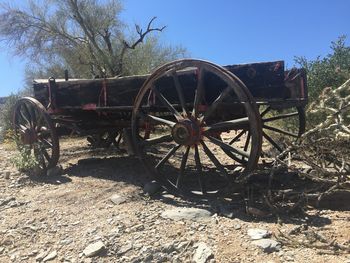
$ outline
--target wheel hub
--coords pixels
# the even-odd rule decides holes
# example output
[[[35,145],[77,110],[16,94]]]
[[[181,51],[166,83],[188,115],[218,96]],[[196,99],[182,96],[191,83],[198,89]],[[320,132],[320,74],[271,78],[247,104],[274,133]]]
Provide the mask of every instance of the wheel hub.
[[[198,143],[201,137],[200,128],[198,124],[191,120],[185,120],[176,124],[172,129],[172,136],[175,142],[181,145],[192,145]]]
[[[23,132],[23,134],[21,134],[21,140],[23,144],[30,145],[34,143],[37,139],[37,136],[34,130],[29,128],[26,128]]]

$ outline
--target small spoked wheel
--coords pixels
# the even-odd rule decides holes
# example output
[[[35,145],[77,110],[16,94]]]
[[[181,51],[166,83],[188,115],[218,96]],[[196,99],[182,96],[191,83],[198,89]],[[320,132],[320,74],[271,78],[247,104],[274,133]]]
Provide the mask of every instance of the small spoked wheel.
[[[205,61],[185,59],[169,63],[157,69],[144,83],[135,101],[132,120],[132,132],[135,151],[146,166],[167,189],[182,195],[188,195],[207,196],[228,193],[237,176],[246,174],[254,169],[260,156],[261,146],[261,125],[259,113],[254,101],[245,85],[235,76],[224,68]],[[246,147],[240,142],[231,142],[226,139],[243,129],[250,132],[249,142],[251,147]]]
[[[53,167],[57,164],[59,157],[59,141],[54,124],[46,110],[40,102],[33,98],[25,97],[17,101],[14,107],[13,123],[16,140],[18,147],[28,155],[34,157],[40,169],[45,170]]]
[[[282,153],[286,148],[289,144],[296,142],[305,131],[305,127],[306,123],[304,107],[300,106],[287,108],[274,108],[271,106],[260,106],[260,113],[262,121],[262,134],[263,138],[262,153],[262,157],[267,159],[272,158]]]

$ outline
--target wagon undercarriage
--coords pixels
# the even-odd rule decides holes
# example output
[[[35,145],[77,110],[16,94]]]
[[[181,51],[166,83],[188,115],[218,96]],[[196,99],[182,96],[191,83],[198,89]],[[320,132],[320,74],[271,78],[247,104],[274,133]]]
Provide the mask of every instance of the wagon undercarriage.
[[[73,131],[89,136],[89,142],[95,147],[114,145],[118,147],[123,136],[126,142],[132,141],[132,150],[140,159],[151,173],[167,188],[181,194],[192,194],[204,196],[228,192],[237,179],[253,171],[259,162],[266,162],[275,155],[283,151],[284,144],[282,140],[295,140],[305,131],[305,120],[304,107],[307,102],[306,75],[303,70],[284,71],[283,61],[222,67],[205,61],[187,59],[169,63],[159,68],[150,76],[136,76],[117,79],[60,81],[52,79],[34,84],[35,98],[22,98],[17,102],[14,117],[14,127],[21,146],[25,145],[35,154],[42,169],[55,166],[59,156],[59,135],[67,134]]]

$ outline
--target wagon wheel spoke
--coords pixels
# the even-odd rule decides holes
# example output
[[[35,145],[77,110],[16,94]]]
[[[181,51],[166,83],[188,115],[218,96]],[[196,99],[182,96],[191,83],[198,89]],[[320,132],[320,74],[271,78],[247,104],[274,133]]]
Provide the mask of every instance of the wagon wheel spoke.
[[[27,129],[27,127],[22,125],[23,124],[17,124],[15,125],[16,131],[17,129],[20,133],[24,134],[26,129]]]
[[[30,124],[29,120],[25,117],[21,110],[22,106],[21,105],[15,110],[14,117],[15,115],[14,124],[14,130],[17,137],[19,135],[18,132],[24,135],[29,128],[30,130]],[[18,139],[20,138],[15,138]]]
[[[243,166],[246,166],[247,164],[247,162],[245,158],[243,157],[239,158],[238,155],[237,155],[226,149],[222,148],[222,149],[226,154],[228,156],[232,159],[238,163]]]
[[[44,146],[47,146],[49,148],[53,148],[53,144],[46,139],[42,138],[38,138],[40,142],[42,142]]]
[[[171,72],[171,74],[173,78],[175,85],[176,90],[179,98],[182,109],[182,113],[185,118],[188,114],[187,113],[186,104],[183,92],[183,89],[181,85],[177,73],[176,75],[176,71],[175,70]]]
[[[41,167],[44,171],[45,170],[47,169],[47,165],[45,161],[45,157],[43,152],[41,148],[40,147],[38,148],[39,147],[34,147],[34,154],[38,163],[39,163],[40,169]]]
[[[168,125],[166,126],[173,127],[175,124],[175,122],[165,119],[158,117],[148,114],[147,117],[148,118],[156,122],[156,123],[163,124]]]
[[[218,139],[211,136],[206,136],[211,142],[217,145],[226,150],[239,155],[243,157],[249,158],[249,153],[245,151],[243,151],[228,144]]]
[[[150,139],[146,139],[141,142],[142,145],[145,146],[149,146],[166,142],[170,142],[174,140],[173,139],[171,135],[169,134],[167,135],[166,135],[155,137]]]
[[[19,108],[17,113],[20,118],[25,122],[25,125],[24,126],[28,128],[32,127],[31,126],[31,123],[27,116],[25,116],[24,112],[20,109],[24,108],[23,106]],[[23,122],[22,125],[24,124]]]
[[[190,146],[187,146],[186,150],[182,158],[181,162],[180,171],[176,181],[176,186],[178,189],[181,185],[182,187],[183,180],[182,180],[184,175],[184,171],[186,166],[187,161],[189,152],[190,150]]]
[[[211,131],[209,132],[220,131],[233,130],[237,129],[241,129],[245,127],[248,127],[249,123],[249,121],[248,117],[244,117],[238,119],[220,122],[210,125],[206,127],[202,127],[205,132]]]
[[[262,133],[264,138],[272,145],[280,152],[283,152],[282,148],[268,135],[263,131]]]
[[[35,122],[35,126],[34,127],[38,132],[42,126],[43,127],[44,124],[41,122],[44,121],[45,117],[44,119],[44,115],[43,113],[39,113],[39,117],[38,118]]]
[[[169,160],[170,157],[174,155],[177,150],[182,146],[180,145],[175,145],[157,164],[155,167],[157,169],[161,168],[164,164],[165,162]]]
[[[223,100],[232,90],[230,87],[226,87],[214,101],[209,107],[206,111],[203,117],[202,121],[204,121],[210,116],[211,116],[218,106]]]
[[[172,105],[159,91],[155,86],[153,89],[152,89],[156,96],[161,102],[164,106],[166,106],[169,111],[174,115],[177,120],[181,120],[183,117],[181,115]]]
[[[43,156],[43,154],[41,154],[39,158],[40,159],[40,163],[42,166],[43,170],[47,170],[47,165]]]
[[[224,167],[223,166],[215,156],[206,145],[203,140],[202,142],[201,140],[201,144],[205,153],[209,158],[215,166],[222,174],[227,181],[229,181],[229,177]]]
[[[279,133],[289,136],[296,138],[300,137],[297,135],[299,134],[296,134],[286,131],[283,130],[278,128],[269,126],[264,124],[263,127],[265,129],[266,129]]]
[[[42,137],[52,136],[51,135],[51,128],[45,123],[42,124],[38,126],[34,129],[37,134],[37,136],[41,138]]]
[[[246,130],[242,130],[239,134],[238,132],[238,136],[237,134],[229,143],[230,145],[237,141],[237,140],[243,136],[246,132]]]
[[[45,127],[43,126],[42,126],[40,131],[37,132],[38,139],[43,138],[47,138],[51,136],[51,131]]]
[[[205,182],[202,174],[202,167],[201,163],[200,158],[198,147],[198,145],[195,145],[195,152],[194,156],[196,169],[197,171],[197,175],[201,191],[204,194],[202,195],[206,195],[207,193]]]
[[[50,158],[48,151],[47,153],[46,149],[41,148],[41,150],[44,156],[49,163],[51,160],[51,156]]]
[[[28,108],[28,107],[25,102],[24,104],[23,102],[22,107],[24,111],[24,113],[28,122],[30,126],[30,128],[33,128],[34,126],[33,118],[35,118],[35,116],[32,116],[29,109]]]
[[[246,157],[241,156],[241,158],[238,158],[238,156],[227,150],[225,150],[223,149],[226,154],[233,159],[244,166],[247,165],[247,159],[244,158]],[[246,132],[247,134],[247,130],[243,130],[235,136],[228,144],[231,145],[244,135]],[[244,148],[244,152],[247,152],[248,147],[250,143],[250,137],[251,139],[250,132],[249,130],[245,141]]]
[[[267,107],[262,111],[260,115],[262,119],[269,111],[270,113],[271,107],[272,106],[269,106]]]
[[[139,113],[139,115],[145,120],[143,121],[148,121],[149,119],[159,124],[164,124],[170,127],[173,127],[175,124],[175,122],[167,120],[168,119],[164,119],[150,114]]]
[[[235,161],[244,166],[248,163],[247,162],[244,158],[245,157],[238,158],[241,156],[236,154],[235,154],[227,149],[227,148],[220,147],[224,152],[225,154]],[[220,140],[222,141],[221,138]],[[229,144],[230,146],[230,143]]]
[[[299,113],[297,112],[293,112],[291,113],[283,114],[274,116],[269,118],[263,119],[263,123],[269,122],[277,120],[286,119],[291,117],[298,116]]]
[[[31,107],[29,108],[30,112],[31,116],[32,116],[33,128],[35,129],[37,125],[38,121],[40,121],[40,118],[38,118],[37,110],[33,107]],[[41,114],[39,114],[40,116],[41,118]]]
[[[199,106],[202,100],[204,93],[203,76],[205,72],[203,68],[198,68],[198,76],[197,87],[195,91],[195,95],[193,107],[192,113],[192,117],[196,120],[199,114]]]
[[[37,128],[38,124],[40,124],[42,120],[43,116],[43,114],[37,112],[37,109],[33,107],[29,107],[29,112],[31,116],[32,124],[33,125],[32,128],[35,129]],[[38,118],[38,113],[39,115],[39,116]]]
[[[244,151],[246,152],[248,148],[250,141],[251,134],[249,130],[247,136],[246,141],[244,147]]]

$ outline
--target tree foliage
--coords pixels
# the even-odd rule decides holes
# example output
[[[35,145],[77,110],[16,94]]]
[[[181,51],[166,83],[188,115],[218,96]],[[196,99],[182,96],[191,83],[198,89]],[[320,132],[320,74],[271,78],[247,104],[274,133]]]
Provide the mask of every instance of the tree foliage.
[[[119,18],[123,8],[120,0],[27,0],[25,5],[23,2],[19,8],[9,3],[0,3],[0,43],[3,47],[11,49],[14,55],[26,58],[29,62],[25,72],[27,85],[19,94],[9,96],[6,103],[0,110],[0,138],[11,126],[12,112],[11,110],[17,97],[21,95],[28,95],[33,78],[63,77],[65,69],[68,69],[70,78],[113,77],[117,76],[149,73],[152,69],[168,61],[185,56],[187,50],[178,46],[168,46],[160,43],[159,33],[164,30],[165,26],[158,27],[154,26],[156,17],[152,18],[144,28],[136,24],[134,33],[126,33],[133,31]]]
[[[302,67],[306,69],[307,72],[309,97],[311,102],[317,99],[321,93],[324,88],[328,87],[335,88],[341,85],[350,78],[350,46],[347,46],[345,42],[346,40],[346,36],[341,36],[335,41],[331,43],[331,52],[323,58],[319,56],[314,60],[309,60],[305,57],[296,57],[295,62]]]
[[[68,69],[72,77],[79,78],[90,78],[96,76],[114,76],[138,73],[140,69],[134,71],[133,67],[143,63],[148,70],[167,60],[183,56],[185,52],[184,48],[162,46],[159,42],[159,38],[150,33],[163,31],[165,27],[154,27],[155,18],[151,19],[144,30],[139,25],[135,25],[136,33],[127,35],[128,27],[121,21],[122,3],[118,0],[101,1],[97,0],[28,0],[28,4],[24,7],[14,7],[10,4],[2,4],[0,16],[0,38],[5,45],[13,48],[16,55],[29,57],[31,65],[27,71],[30,77],[35,74],[41,76],[62,76],[64,69]],[[144,59],[137,61],[133,60],[135,57]],[[153,56],[141,52],[151,53]]]

